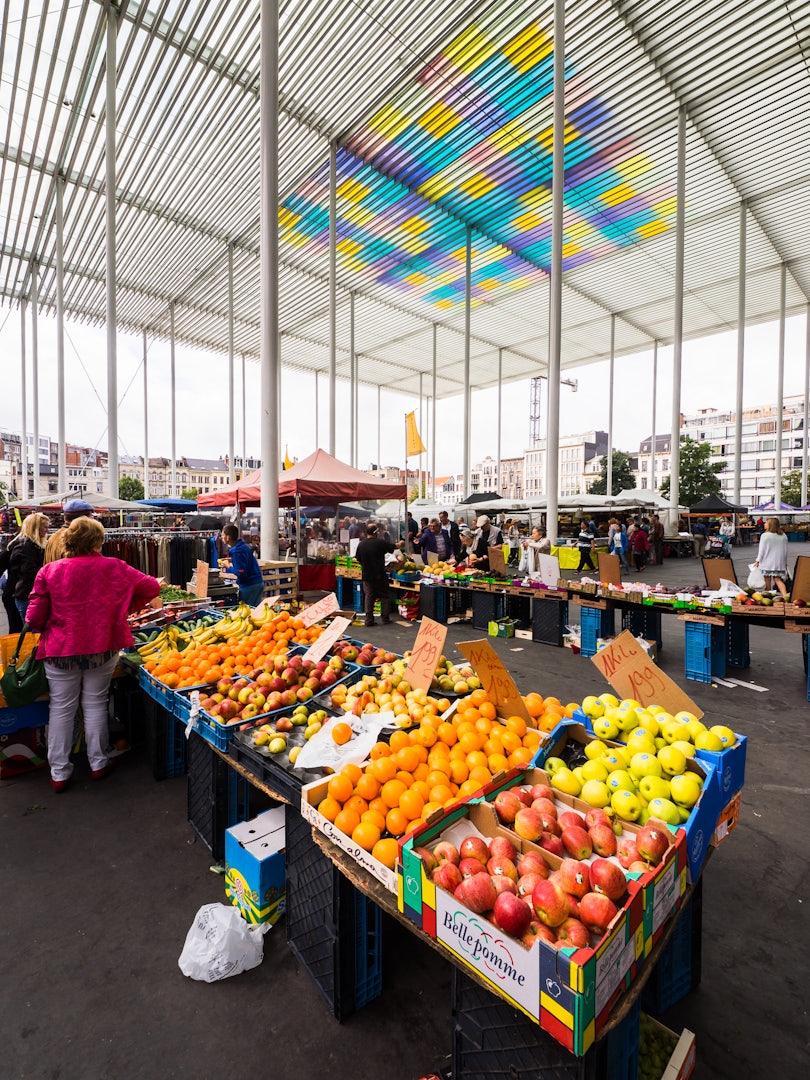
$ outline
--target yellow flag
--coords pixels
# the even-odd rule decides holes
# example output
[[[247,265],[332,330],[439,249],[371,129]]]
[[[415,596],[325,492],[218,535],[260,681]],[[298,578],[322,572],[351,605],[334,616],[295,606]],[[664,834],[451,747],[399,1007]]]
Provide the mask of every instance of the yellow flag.
[[[285,443],[285,452],[284,467],[285,471],[291,469],[294,463],[290,460],[287,446]]]
[[[427,451],[420,437],[416,424],[415,411],[406,415],[406,457],[417,455]]]

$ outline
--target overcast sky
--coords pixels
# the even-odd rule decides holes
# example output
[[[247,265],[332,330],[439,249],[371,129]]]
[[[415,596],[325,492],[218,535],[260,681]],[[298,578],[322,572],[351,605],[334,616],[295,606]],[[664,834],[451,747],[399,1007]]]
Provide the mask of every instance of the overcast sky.
[[[176,447],[178,456],[219,458],[228,452],[227,357],[176,346]],[[66,322],[66,435],[69,442],[106,449],[106,333]],[[732,332],[684,345],[681,409],[686,414],[708,407],[733,409],[736,390],[736,334]],[[283,369],[280,451],[300,460],[320,445],[328,450],[328,407],[326,377],[320,379],[319,433],[315,429],[314,376]],[[651,431],[652,353],[617,358],[614,398],[614,446],[632,452]],[[143,381],[140,338],[118,335],[119,454],[143,454]],[[565,371],[565,377],[579,379],[578,391],[561,386],[561,434],[571,434],[608,426],[608,366],[603,363]],[[746,337],[745,406],[776,403],[778,331],[776,323],[749,328]],[[0,429],[20,430],[20,317],[18,309],[0,308],[0,354],[3,374],[0,398]],[[170,456],[169,345],[156,340],[149,348],[149,455]],[[521,456],[529,444],[529,388],[526,380],[503,386],[502,457]],[[436,469],[438,477],[462,471],[462,401],[460,397],[437,403]],[[40,383],[40,434],[57,437],[55,323],[44,316],[39,323]],[[404,414],[418,405],[417,399],[382,391],[381,464],[402,464],[404,451]],[[472,464],[488,455],[497,456],[497,390],[472,393]],[[802,393],[805,370],[805,318],[787,320],[784,396]],[[359,436],[359,467],[378,461],[377,390],[360,386],[360,414],[367,422]],[[260,371],[257,363],[247,362],[247,455],[260,456]],[[657,433],[670,432],[672,349],[659,349],[657,408]],[[336,457],[349,461],[348,384],[338,383]],[[237,370],[236,454],[242,451],[240,374]],[[30,328],[28,334],[28,427],[32,429]],[[419,424],[423,439],[432,453],[424,423]]]

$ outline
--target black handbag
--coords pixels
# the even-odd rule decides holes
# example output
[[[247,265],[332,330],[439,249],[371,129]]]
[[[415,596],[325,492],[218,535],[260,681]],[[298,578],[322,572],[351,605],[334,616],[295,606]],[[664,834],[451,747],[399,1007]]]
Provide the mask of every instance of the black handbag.
[[[30,704],[38,698],[48,694],[48,684],[44,663],[37,658],[37,647],[35,646],[31,653],[20,662],[19,656],[24,639],[30,628],[25,623],[18,639],[15,651],[0,679],[0,688],[8,706],[14,708]]]

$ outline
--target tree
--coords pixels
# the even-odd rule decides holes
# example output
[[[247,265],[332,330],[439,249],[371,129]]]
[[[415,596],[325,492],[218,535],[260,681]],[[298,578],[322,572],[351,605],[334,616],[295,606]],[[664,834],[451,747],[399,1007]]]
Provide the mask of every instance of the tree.
[[[625,452],[614,450],[612,454],[612,488],[611,495],[615,495],[624,490],[636,488],[636,480],[631,468],[629,455]],[[608,461],[606,453],[600,459],[601,472],[599,477],[588,487],[588,493],[605,495],[607,490],[607,467]]]
[[[794,470],[783,475],[781,481],[781,502],[799,508],[801,505],[801,470]]]
[[[718,474],[726,469],[727,461],[711,461],[711,445],[707,442],[700,442],[684,435],[680,441],[680,461],[679,504],[688,507],[698,502],[712,493],[720,493],[721,486]],[[667,499],[670,494],[670,477],[666,476],[660,486],[660,494]]]
[[[144,486],[140,479],[133,477],[122,477],[119,482],[119,498],[126,501],[131,501],[142,500],[144,497]]]
[[[192,500],[196,500],[199,493],[198,488],[191,488],[187,489],[184,489],[181,494],[182,499]]]

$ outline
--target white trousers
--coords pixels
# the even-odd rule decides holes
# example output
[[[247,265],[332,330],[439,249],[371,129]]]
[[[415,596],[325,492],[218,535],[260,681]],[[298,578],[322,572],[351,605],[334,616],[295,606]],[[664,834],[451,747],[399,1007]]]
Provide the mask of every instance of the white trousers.
[[[65,670],[45,660],[45,664],[50,696],[48,734],[48,758],[52,779],[59,781],[69,779],[73,770],[70,755],[73,741],[74,721],[78,705],[81,700],[88,761],[93,772],[102,769],[108,764],[108,698],[110,682],[118,660],[117,654],[105,664],[96,668],[84,670],[77,669]]]

